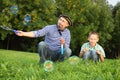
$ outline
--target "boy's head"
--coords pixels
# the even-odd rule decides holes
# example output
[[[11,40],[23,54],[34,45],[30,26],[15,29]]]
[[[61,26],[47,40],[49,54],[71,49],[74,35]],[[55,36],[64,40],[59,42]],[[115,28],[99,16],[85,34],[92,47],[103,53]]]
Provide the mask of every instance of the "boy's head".
[[[99,36],[97,32],[90,32],[88,38],[88,42],[89,40],[90,45],[94,47],[99,40]]]

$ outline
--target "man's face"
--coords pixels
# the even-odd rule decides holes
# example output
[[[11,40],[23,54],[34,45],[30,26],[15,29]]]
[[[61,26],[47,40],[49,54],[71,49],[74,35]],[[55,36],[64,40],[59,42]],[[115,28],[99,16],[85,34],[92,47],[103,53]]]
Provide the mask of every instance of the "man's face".
[[[58,25],[60,30],[63,30],[70,25],[68,23],[67,21],[64,17],[60,17],[58,21]]]
[[[93,34],[91,34],[88,38],[88,40],[91,46],[94,47],[98,41],[99,39],[97,35]]]

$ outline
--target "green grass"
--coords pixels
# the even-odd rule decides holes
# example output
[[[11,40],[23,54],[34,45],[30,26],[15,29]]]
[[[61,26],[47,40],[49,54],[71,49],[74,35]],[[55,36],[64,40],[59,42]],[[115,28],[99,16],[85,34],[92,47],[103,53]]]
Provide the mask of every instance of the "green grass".
[[[71,65],[69,62],[69,60],[65,60],[64,62],[55,62],[54,65],[54,70],[52,72],[48,72],[44,71],[43,65],[39,65],[38,62],[39,62],[39,58],[38,54],[34,53],[24,52],[17,51],[5,50],[0,50],[0,80],[120,80],[120,61],[118,58],[117,60],[105,59],[105,62],[103,63],[100,62],[96,64],[91,61],[84,62],[80,59],[79,58],[79,63],[75,65]]]

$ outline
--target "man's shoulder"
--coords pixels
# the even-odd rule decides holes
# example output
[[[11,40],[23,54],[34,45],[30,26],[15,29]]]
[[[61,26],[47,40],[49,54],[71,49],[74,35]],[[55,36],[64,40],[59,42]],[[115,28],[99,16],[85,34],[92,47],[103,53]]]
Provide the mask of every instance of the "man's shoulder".
[[[58,25],[54,24],[52,25],[48,25],[45,27],[56,27]]]
[[[53,24],[54,25],[48,25],[43,28],[45,29],[50,30],[54,29],[53,30],[57,28],[57,25]]]
[[[70,30],[66,28],[65,31],[70,33]]]

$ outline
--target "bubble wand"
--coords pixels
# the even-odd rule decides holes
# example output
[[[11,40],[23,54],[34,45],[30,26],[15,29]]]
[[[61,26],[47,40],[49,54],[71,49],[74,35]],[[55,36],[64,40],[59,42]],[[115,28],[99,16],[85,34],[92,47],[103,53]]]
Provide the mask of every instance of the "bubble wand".
[[[61,52],[62,56],[64,53],[63,48],[63,44],[61,44]],[[60,28],[58,31],[62,39],[62,34],[60,30]]]
[[[15,34],[17,31],[17,30],[9,28],[9,27],[4,26],[0,25],[0,29],[1,28],[8,31],[13,31]]]
[[[61,52],[62,56],[64,53],[63,48],[63,44],[61,44]]]

